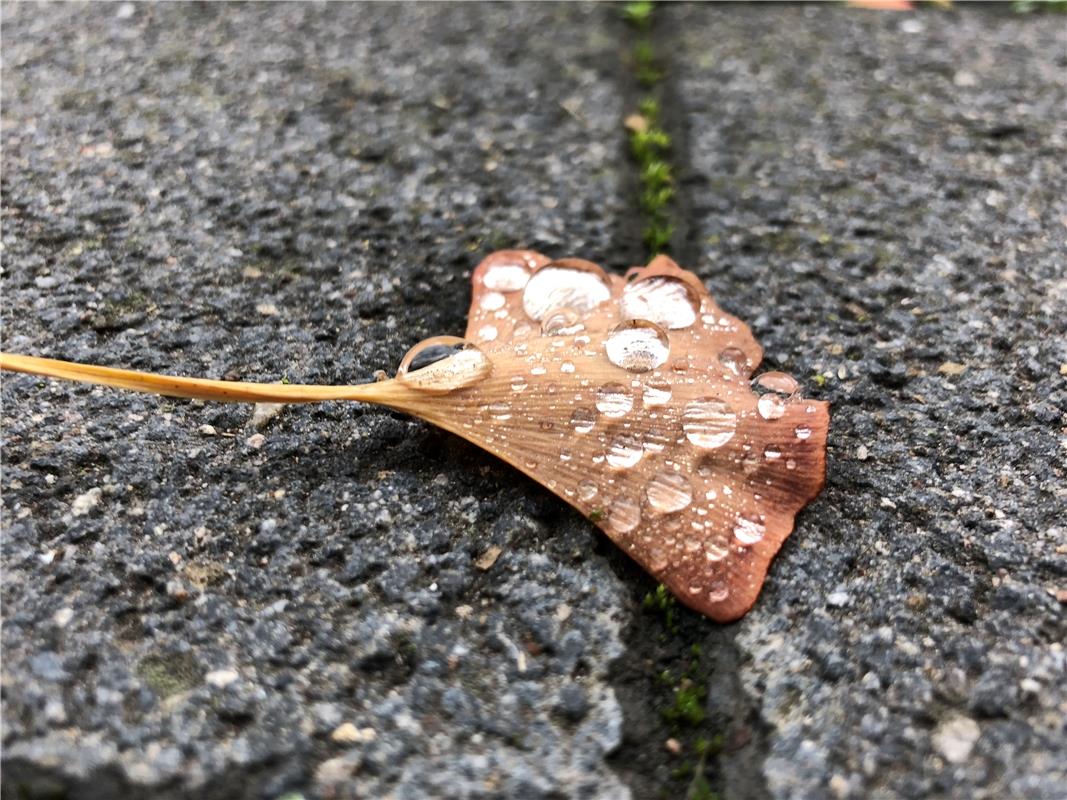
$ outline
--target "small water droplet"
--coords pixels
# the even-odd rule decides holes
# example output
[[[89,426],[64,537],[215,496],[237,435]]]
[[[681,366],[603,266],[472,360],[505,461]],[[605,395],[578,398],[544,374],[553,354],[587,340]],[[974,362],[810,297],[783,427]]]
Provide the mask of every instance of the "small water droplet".
[[[788,458],[785,463],[787,469],[792,470],[796,469],[797,464],[795,460],[791,458]]]
[[[706,560],[713,563],[725,559],[729,554],[729,548],[725,543],[715,540],[709,540],[704,543]]]
[[[639,462],[643,454],[643,448],[635,436],[628,434],[619,434],[612,441],[606,454],[607,464],[616,469],[626,469],[634,466]]]
[[[801,425],[794,428],[794,433],[797,438],[801,440],[807,440],[812,435],[812,429],[806,425]]]
[[[688,479],[680,473],[663,471],[656,474],[649,482],[646,487],[646,496],[650,506],[657,511],[663,513],[669,513],[681,510],[689,506],[692,500],[692,488]]]
[[[572,427],[576,433],[583,434],[588,433],[595,426],[596,420],[596,413],[590,409],[584,408],[577,408],[572,414],[570,421]]]
[[[531,375],[540,376],[546,374],[547,370],[544,366],[536,366],[530,369]]]
[[[733,437],[736,431],[737,418],[724,401],[717,398],[705,397],[691,401],[685,408],[683,415],[683,429],[689,441],[698,447],[706,449],[713,449],[723,446]]]
[[[665,405],[670,402],[672,395],[672,389],[670,384],[662,381],[652,381],[644,385],[643,400],[646,407]]]
[[[564,462],[569,462],[572,458],[572,454],[570,450],[564,449],[560,451],[560,460]]]
[[[521,392],[528,388],[528,383],[524,377],[519,375],[517,375],[511,379],[511,389],[515,392]]]
[[[530,271],[525,265],[517,263],[502,263],[493,265],[487,269],[483,277],[483,283],[486,288],[500,292],[512,292],[524,288],[530,279]]]
[[[569,374],[575,372],[575,365],[571,362],[565,361],[560,364],[560,372]]]
[[[610,298],[610,290],[601,276],[591,270],[557,266],[546,266],[535,273],[526,285],[523,296],[523,307],[529,317],[536,320],[542,320],[552,311],[563,308],[569,308],[580,314],[590,311]]]
[[[499,401],[490,404],[488,407],[488,411],[493,418],[502,421],[506,421],[512,417],[511,409],[508,403]]]
[[[692,289],[682,281],[671,277],[657,276],[628,284],[624,289],[620,303],[620,309],[624,319],[637,319],[648,320],[669,329],[680,329],[690,327],[696,320],[700,304]]]
[[[744,546],[750,546],[755,544],[763,538],[765,531],[765,527],[761,516],[749,514],[751,515],[739,515],[733,530],[734,536],[738,543]]]
[[[578,498],[587,502],[592,500],[598,494],[598,488],[596,484],[589,480],[582,480],[578,485]]]
[[[734,347],[727,347],[718,356],[719,363],[734,374],[739,376],[748,374],[751,369],[750,363],[747,355],[741,349]]]
[[[498,292],[493,291],[485,293],[482,298],[480,304],[482,309],[489,311],[495,311],[503,308],[506,302],[505,296]]]
[[[633,319],[619,325],[608,335],[604,347],[609,360],[615,365],[631,372],[647,372],[665,363],[670,351],[670,341],[665,331],[656,323],[641,319]]]
[[[397,372],[397,380],[410,388],[429,393],[443,394],[467,387],[484,380],[492,371],[492,363],[477,346],[461,338],[450,336],[439,336],[427,339],[415,345],[404,355]]]
[[[619,383],[609,383],[600,387],[597,392],[596,406],[600,412],[609,417],[621,417],[631,411],[633,404],[633,398],[626,386]]]
[[[574,335],[584,330],[585,326],[578,312],[571,307],[555,309],[545,316],[541,331],[543,336],[549,337]]]
[[[708,598],[710,602],[716,603],[725,601],[729,595],[729,587],[725,582],[720,580],[712,584],[712,585],[708,593]]]
[[[529,337],[534,331],[533,326],[527,322],[519,322],[515,327],[512,333],[512,339]],[[521,347],[526,348],[525,343]]]
[[[478,338],[483,341],[494,341],[498,336],[498,330],[496,326],[487,324],[481,327],[478,332]]]
[[[776,461],[781,458],[782,454],[781,447],[771,444],[764,447],[763,456],[766,461],[771,462]]]
[[[643,439],[644,449],[651,453],[659,453],[664,451],[671,443],[671,437],[659,430],[655,429],[649,429],[644,434]]]
[[[612,530],[619,533],[628,533],[637,527],[641,519],[640,508],[635,502],[627,498],[617,498],[610,507],[608,522]]]

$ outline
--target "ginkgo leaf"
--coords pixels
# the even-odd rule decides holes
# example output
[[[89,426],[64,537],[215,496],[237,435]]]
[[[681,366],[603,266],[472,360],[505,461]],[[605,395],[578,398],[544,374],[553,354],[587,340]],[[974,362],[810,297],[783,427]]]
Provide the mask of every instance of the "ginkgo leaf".
[[[577,259],[552,260],[531,251],[503,251],[490,255],[475,270],[466,339],[444,335],[420,342],[405,355],[395,379],[355,386],[265,385],[162,376],[2,354],[1,368],[179,396],[228,401],[292,403],[345,399],[376,403],[405,411],[459,435],[507,461],[577,508],[687,605],[721,622],[736,619],[753,606],[773,557],[793,528],[795,514],[820,491],[824,480],[828,404],[799,397],[795,380],[775,371],[750,380],[763,355],[746,325],[720,309],[697,278],[663,255],[623,276],[609,275],[593,263]]]

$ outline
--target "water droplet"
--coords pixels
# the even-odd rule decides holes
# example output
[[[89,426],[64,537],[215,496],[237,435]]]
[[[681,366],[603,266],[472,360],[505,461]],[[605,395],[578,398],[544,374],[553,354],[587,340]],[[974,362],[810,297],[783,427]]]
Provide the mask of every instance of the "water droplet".
[[[536,366],[530,369],[531,375],[540,376],[546,374],[547,370],[544,366]]]
[[[494,402],[488,406],[488,411],[493,418],[501,421],[505,421],[511,418],[512,415],[510,407],[507,402]]]
[[[682,281],[671,277],[658,276],[628,284],[623,291],[620,307],[623,318],[648,320],[669,329],[680,329],[690,327],[696,320],[700,303],[693,290]]]
[[[619,325],[608,335],[604,347],[609,360],[615,365],[631,372],[647,372],[661,365],[666,361],[670,351],[670,343],[665,331],[655,323],[644,320],[630,320]]]
[[[797,438],[801,440],[807,440],[812,435],[812,429],[806,425],[801,425],[794,428],[794,433]]]
[[[685,408],[683,415],[683,429],[689,441],[698,447],[706,449],[712,449],[720,447],[727,443],[735,434],[737,420],[736,416],[723,401],[717,398],[704,397],[691,401]]]
[[[518,376],[513,377],[511,381],[511,389],[515,392],[522,392],[528,387],[528,383],[524,377],[516,375]]]
[[[647,430],[643,437],[644,449],[651,453],[659,453],[664,451],[671,443],[671,437],[661,431],[654,429]]]
[[[729,548],[725,543],[715,540],[709,540],[704,543],[706,560],[713,563],[725,559],[729,554]]]
[[[534,331],[533,326],[527,322],[519,322],[515,327],[512,333],[512,339],[523,338],[530,336]],[[524,343],[522,347],[527,347]]]
[[[610,507],[608,522],[612,530],[619,533],[628,533],[637,527],[641,519],[640,508],[635,502],[627,498],[617,498]]]
[[[541,331],[543,336],[551,337],[556,336],[567,336],[576,334],[584,330],[585,326],[578,312],[568,307],[555,309],[545,316]]]
[[[529,317],[540,320],[556,309],[569,308],[579,313],[590,311],[610,298],[610,290],[601,276],[591,270],[557,266],[546,266],[535,273],[526,285],[523,296],[523,307]]]
[[[786,407],[785,400],[779,395],[775,393],[769,393],[760,397],[757,403],[757,408],[761,416],[767,420],[771,420],[781,418],[785,413]]]
[[[597,392],[596,406],[600,412],[609,417],[621,417],[631,411],[633,404],[633,397],[625,386],[619,383],[609,383],[600,387]]]
[[[517,263],[502,263],[493,265],[487,269],[483,276],[483,283],[486,288],[500,292],[512,292],[524,288],[530,279],[530,271],[525,265]]]
[[[587,502],[593,499],[598,494],[598,488],[596,484],[589,480],[582,480],[578,485],[578,498]]]
[[[572,454],[570,450],[564,449],[560,451],[559,457],[561,461],[566,462],[570,461],[572,458]]]
[[[646,407],[665,405],[670,401],[672,394],[672,389],[670,384],[662,381],[655,381],[645,384],[644,389],[643,400]]]
[[[615,469],[624,469],[632,467],[639,462],[643,454],[643,449],[637,438],[629,434],[620,434],[615,437],[609,446],[606,456],[608,464]]]
[[[646,487],[646,495],[649,505],[658,512],[669,513],[681,510],[689,506],[692,500],[692,489],[689,481],[682,473],[662,471],[656,474],[649,482]]]
[[[560,372],[569,374],[575,372],[575,365],[571,362],[565,361],[560,364]]]
[[[797,464],[794,459],[791,458],[786,460],[786,467],[788,470],[792,470],[796,469]]]
[[[504,295],[498,292],[492,291],[483,295],[480,305],[483,310],[490,311],[495,311],[503,308],[506,302]]]
[[[584,408],[577,408],[573,413],[570,420],[570,424],[576,433],[583,434],[587,433],[592,430],[596,422],[596,413],[590,409]]]
[[[498,329],[493,325],[488,325],[488,324],[481,327],[478,332],[478,338],[483,341],[494,341],[498,336]]]
[[[716,603],[725,601],[729,595],[729,587],[725,582],[720,580],[712,584],[712,585],[708,593],[708,598],[710,602]]]
[[[757,515],[739,515],[733,530],[733,533],[738,543],[744,546],[750,546],[755,544],[763,538],[765,532],[765,528],[762,517]]]
[[[493,364],[477,346],[461,338],[450,336],[439,336],[427,339],[415,345],[404,355],[397,372],[397,380],[407,386],[428,393],[445,394],[477,383],[489,376]]]
[[[767,372],[757,377],[754,381],[754,385],[756,389],[779,394],[787,397],[791,397],[797,393],[799,387],[797,381],[791,376],[782,372]]]
[[[771,444],[764,447],[763,456],[766,461],[771,462],[776,461],[781,458],[782,454],[781,447]]]
[[[747,355],[741,349],[734,347],[728,347],[719,354],[718,359],[721,365],[736,375],[747,375],[751,369],[750,363]]]

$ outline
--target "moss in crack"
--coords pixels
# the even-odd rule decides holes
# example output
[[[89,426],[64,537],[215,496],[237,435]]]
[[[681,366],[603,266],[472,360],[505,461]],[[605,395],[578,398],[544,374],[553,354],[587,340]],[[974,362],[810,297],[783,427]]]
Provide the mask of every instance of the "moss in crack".
[[[627,118],[626,124],[630,132],[630,150],[637,165],[640,188],[639,206],[645,221],[643,240],[650,254],[655,255],[668,249],[674,228],[670,221],[670,207],[674,194],[673,169],[670,160],[671,139],[660,123],[660,109],[655,90],[664,77],[658,65],[654,48],[650,39],[644,36],[633,47],[633,69],[636,80],[647,92],[640,102],[638,111]],[[650,26],[654,7],[652,3],[642,2],[624,5],[624,17],[636,28],[646,34]]]
[[[661,612],[666,630],[673,635],[678,633],[678,625],[676,613],[677,602],[663,584],[659,584],[655,590],[646,594],[643,601],[643,606],[646,611]]]

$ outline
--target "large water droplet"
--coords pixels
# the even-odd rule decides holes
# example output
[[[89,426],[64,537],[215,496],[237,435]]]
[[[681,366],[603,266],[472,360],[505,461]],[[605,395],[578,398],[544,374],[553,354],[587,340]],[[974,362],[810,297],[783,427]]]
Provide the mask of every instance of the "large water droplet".
[[[698,447],[706,449],[712,449],[720,447],[727,443],[735,434],[737,421],[736,414],[732,412],[725,402],[717,398],[705,397],[691,401],[685,408],[683,414],[683,429],[689,441]]]
[[[475,345],[461,338],[450,336],[439,336],[427,339],[413,346],[403,358],[397,372],[398,381],[412,388],[429,393],[443,394],[478,383],[490,374],[493,366],[487,356]]]
[[[596,484],[589,480],[582,480],[578,485],[577,489],[579,499],[587,502],[592,500],[598,493],[598,488]]]
[[[483,275],[483,283],[486,288],[499,292],[512,292],[524,288],[530,279],[529,269],[521,263],[501,263],[490,266]]]
[[[584,330],[585,326],[576,310],[568,307],[554,310],[546,315],[542,324],[542,335],[551,337],[556,336],[567,336],[576,334]]]
[[[610,444],[606,456],[607,464],[616,469],[625,469],[635,466],[643,455],[643,449],[641,444],[635,436],[628,434],[618,434]]]
[[[693,290],[682,281],[671,277],[657,276],[629,284],[624,288],[620,305],[623,319],[638,319],[649,320],[669,329],[687,328],[695,322],[700,303]]]
[[[572,414],[570,421],[572,427],[576,433],[585,434],[592,430],[596,422],[597,414],[590,409],[584,408],[577,408]]]
[[[640,509],[637,503],[627,498],[618,498],[612,504],[609,512],[608,523],[612,530],[619,533],[628,533],[637,527],[641,518]]]
[[[494,311],[501,309],[506,303],[506,299],[503,294],[493,291],[483,295],[480,304],[483,310]]]
[[[656,474],[649,482],[646,487],[646,495],[649,505],[658,512],[669,513],[681,510],[689,506],[692,500],[692,488],[688,479],[680,473],[663,471]]]
[[[778,419],[785,415],[787,403],[796,397],[798,386],[796,380],[786,373],[778,372],[769,372],[756,377],[752,383],[753,388],[760,396],[757,402],[757,409],[761,417],[768,420]]]
[[[763,538],[765,532],[765,528],[762,516],[751,514],[747,515],[739,515],[733,530],[734,536],[738,543],[744,546],[750,546],[755,544]]]
[[[633,398],[628,388],[619,383],[609,383],[600,387],[597,392],[596,407],[604,415],[610,417],[618,417],[623,416],[631,410],[633,405]]]
[[[658,324],[642,319],[634,319],[620,324],[610,333],[605,342],[605,350],[609,360],[615,365],[632,372],[647,372],[665,363],[670,351],[670,341],[665,331]]]
[[[555,309],[570,308],[580,314],[591,310],[610,298],[610,289],[601,276],[591,270],[557,266],[546,266],[535,273],[526,285],[523,295],[523,307],[529,317],[540,321]]]
[[[524,377],[520,375],[515,375],[511,381],[511,389],[515,392],[521,392],[528,388],[528,383]]]

